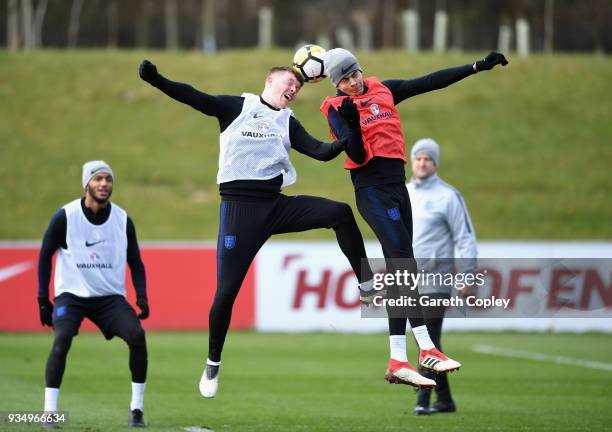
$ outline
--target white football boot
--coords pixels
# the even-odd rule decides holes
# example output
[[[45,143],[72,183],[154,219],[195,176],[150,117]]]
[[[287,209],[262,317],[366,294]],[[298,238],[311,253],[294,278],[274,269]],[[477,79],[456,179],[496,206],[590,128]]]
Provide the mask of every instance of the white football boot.
[[[457,370],[461,367],[462,364],[450,358],[437,349],[433,348],[428,350],[420,350],[419,363],[421,367],[439,373],[451,372]]]
[[[373,303],[375,297],[379,297],[379,302],[387,296],[386,288],[378,289],[373,288],[374,279],[359,284],[359,288],[360,302],[365,305],[369,305]]]
[[[201,395],[205,398],[211,398],[215,397],[218,389],[219,381],[219,373],[220,365],[211,365],[207,364],[205,368],[199,383],[199,388]]]
[[[394,359],[390,359],[388,368],[386,372],[385,379],[392,384],[404,384],[419,388],[432,388],[436,386],[436,382],[419,374],[417,370],[408,362],[402,362]]]

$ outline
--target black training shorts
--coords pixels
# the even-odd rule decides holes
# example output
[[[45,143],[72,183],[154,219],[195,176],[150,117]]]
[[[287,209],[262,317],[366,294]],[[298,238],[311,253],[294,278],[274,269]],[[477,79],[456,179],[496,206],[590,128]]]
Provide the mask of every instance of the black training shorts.
[[[87,318],[93,322],[101,331],[108,340],[118,334],[120,330],[129,327],[140,328],[141,324],[134,310],[122,295],[115,295],[87,298],[79,297],[69,293],[64,293],[55,298],[53,318],[54,325],[63,320],[69,320],[76,324],[74,335],[78,334],[78,330],[83,318]]]

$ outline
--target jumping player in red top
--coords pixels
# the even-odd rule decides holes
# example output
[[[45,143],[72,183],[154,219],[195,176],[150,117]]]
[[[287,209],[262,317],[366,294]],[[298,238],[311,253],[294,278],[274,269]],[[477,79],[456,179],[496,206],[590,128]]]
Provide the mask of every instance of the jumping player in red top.
[[[363,139],[363,149],[345,158],[345,168],[349,170],[355,190],[357,208],[377,237],[381,244],[385,258],[403,258],[403,260],[392,260],[387,262],[387,271],[397,265],[416,273],[412,244],[413,234],[411,204],[405,185],[405,141],[398,111],[396,105],[411,97],[434,90],[441,89],[481,71],[489,70],[499,64],[505,66],[508,62],[503,54],[493,52],[475,63],[441,70],[425,76],[408,80],[389,80],[381,81],[375,77],[363,78],[361,66],[353,54],[346,50],[338,48],[328,51],[325,63],[327,73],[337,90],[336,96],[326,98],[319,109],[327,119],[333,136],[339,140],[350,132],[349,128],[360,128]],[[422,368],[440,372],[455,371],[462,365],[437,350],[431,340],[423,319],[423,313],[417,300],[417,306],[399,316],[388,308],[390,341],[390,359],[385,378],[391,383],[401,383],[421,387],[430,387],[434,386],[408,362],[406,352],[406,325],[408,319],[420,350],[419,364]],[[362,301],[366,302],[374,296],[372,285],[365,283],[360,286]],[[417,298],[419,290],[410,290],[410,295]],[[357,106],[358,113],[351,109],[353,104]]]

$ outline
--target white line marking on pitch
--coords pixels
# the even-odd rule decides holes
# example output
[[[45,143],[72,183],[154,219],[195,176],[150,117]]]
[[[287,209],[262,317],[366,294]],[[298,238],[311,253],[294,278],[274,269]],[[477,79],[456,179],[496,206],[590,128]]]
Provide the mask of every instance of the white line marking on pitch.
[[[541,353],[502,348],[486,345],[474,345],[472,348],[473,351],[483,354],[494,355],[513,358],[518,358],[537,361],[577,366],[600,370],[604,370],[612,372],[612,363],[606,363],[575,358],[570,357],[550,355]]]

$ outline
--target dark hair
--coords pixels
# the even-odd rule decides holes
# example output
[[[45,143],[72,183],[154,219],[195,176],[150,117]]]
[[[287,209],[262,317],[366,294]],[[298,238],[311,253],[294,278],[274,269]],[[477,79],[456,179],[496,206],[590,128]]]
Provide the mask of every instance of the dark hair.
[[[300,86],[304,86],[304,79],[301,74],[297,72],[290,67],[284,66],[275,66],[270,69],[268,76],[278,72],[289,72],[293,74],[300,84]]]

